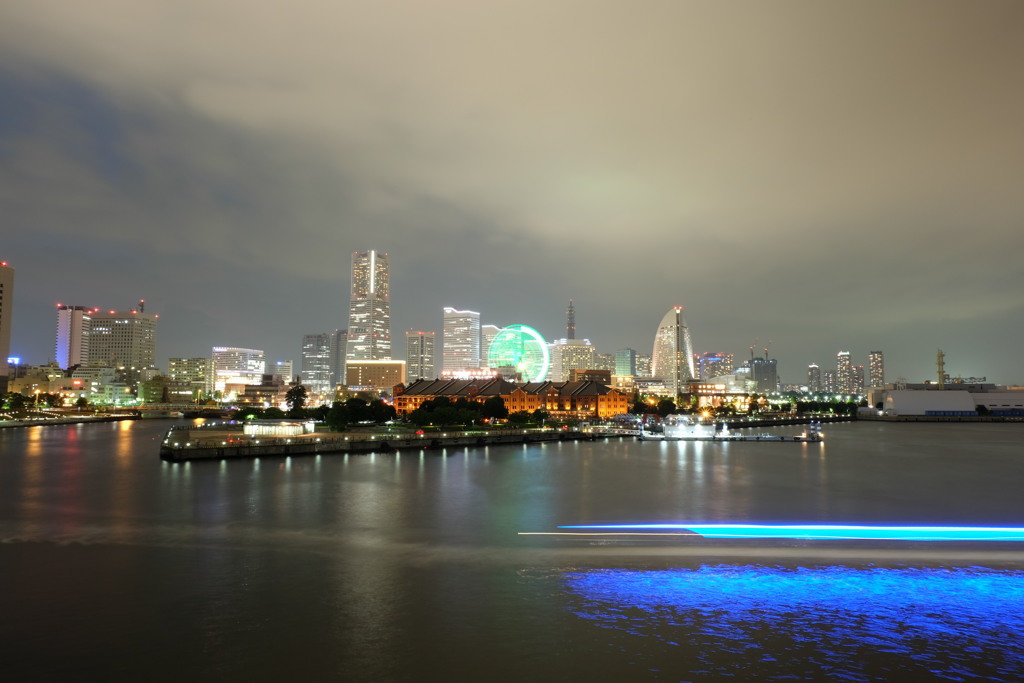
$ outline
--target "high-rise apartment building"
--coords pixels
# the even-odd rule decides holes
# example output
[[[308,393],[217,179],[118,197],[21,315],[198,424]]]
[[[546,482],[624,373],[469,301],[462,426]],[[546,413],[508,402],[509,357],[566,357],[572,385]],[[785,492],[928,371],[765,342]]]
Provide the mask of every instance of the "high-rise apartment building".
[[[4,260],[0,265],[0,392],[6,392],[8,385],[8,359],[10,351],[12,312],[14,277],[14,269]]]
[[[869,351],[869,383],[871,387],[883,387],[885,383],[884,358],[882,351]]]
[[[852,367],[851,376],[851,394],[856,394],[863,395],[865,387],[865,367],[862,365],[856,365]]]
[[[392,359],[389,283],[389,268],[388,255],[371,250],[366,252],[354,252],[352,258],[352,275],[346,359],[351,360],[388,360]]]
[[[332,343],[335,337],[334,333],[304,334],[302,342],[300,373],[302,382],[312,396],[329,398],[333,396],[335,381],[332,369],[332,351],[335,351],[336,345]]]
[[[824,388],[820,366],[816,363],[812,363],[808,367],[807,384],[809,392],[816,393],[823,391]]]
[[[65,369],[86,363],[89,357],[89,338],[91,327],[92,315],[97,310],[84,306],[69,306],[57,303],[56,353],[55,359],[61,368]]]
[[[117,370],[119,379],[131,385],[135,385],[144,378],[143,374],[155,368],[157,329],[158,315],[144,313],[145,301],[140,301],[138,308],[127,311],[94,311],[91,315],[88,357],[89,364],[104,364]]]
[[[835,380],[836,384],[835,391],[841,394],[849,394],[854,393],[854,384],[853,367],[850,352],[846,351],[839,351],[837,357]]]
[[[217,391],[224,391],[227,384],[237,384],[252,385],[261,383],[266,367],[265,354],[263,350],[233,347],[213,347],[212,352],[215,374],[215,386]]]
[[[675,306],[664,315],[657,329],[652,354],[652,376],[662,379],[667,393],[673,395],[681,393],[688,389],[688,383],[696,378],[691,338],[683,316],[683,306]]]
[[[698,361],[699,377],[701,381],[708,381],[714,378],[732,374],[733,370],[734,357],[733,354],[720,352],[705,352],[699,356]]]
[[[194,392],[200,395],[209,395],[213,393],[215,385],[215,379],[214,364],[212,358],[169,358],[167,377],[173,382],[184,382],[191,385]]]
[[[480,312],[445,307],[443,325],[442,372],[449,373],[481,368],[481,343]]]
[[[614,355],[615,359],[615,367],[614,374],[618,376],[637,376],[637,352],[633,349],[627,348],[617,350]]]
[[[434,370],[435,354],[435,331],[415,331],[411,330],[406,332],[406,378],[410,382],[420,379],[433,379],[437,377]]]
[[[831,371],[824,371],[822,374],[822,390],[826,393],[835,393],[837,390],[837,382],[835,373]]]

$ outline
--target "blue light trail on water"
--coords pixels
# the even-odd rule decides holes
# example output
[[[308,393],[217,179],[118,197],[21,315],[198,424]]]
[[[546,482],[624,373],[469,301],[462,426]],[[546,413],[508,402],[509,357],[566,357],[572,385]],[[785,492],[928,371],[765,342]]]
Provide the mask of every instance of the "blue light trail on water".
[[[774,525],[754,524],[721,524],[683,523],[673,524],[653,523],[641,524],[564,525],[557,528],[580,531],[634,532],[691,532],[707,538],[735,538],[825,540],[857,539],[862,540],[939,541],[1024,541],[1024,527],[928,526],[831,525],[797,524]]]
[[[679,650],[675,659],[654,653],[652,660],[677,662],[680,670],[662,673],[700,673],[700,677],[741,676],[859,680],[920,676],[929,680],[1020,680],[1024,670],[1024,571],[970,567],[962,568],[796,567],[711,565],[687,569],[655,570],[581,570],[563,574],[567,592],[576,597],[569,607],[576,615],[631,638],[641,637],[632,647],[638,652],[658,652],[665,647]]]

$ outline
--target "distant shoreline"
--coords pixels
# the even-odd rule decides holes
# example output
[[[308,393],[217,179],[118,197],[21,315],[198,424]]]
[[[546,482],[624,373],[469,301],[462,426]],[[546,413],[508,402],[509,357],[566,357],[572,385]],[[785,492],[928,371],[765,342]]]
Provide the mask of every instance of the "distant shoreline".
[[[141,419],[138,415],[93,416],[91,415],[84,415],[82,416],[64,417],[27,420],[0,420],[0,429],[5,428],[13,428],[43,426],[76,424],[100,422],[109,422]]]

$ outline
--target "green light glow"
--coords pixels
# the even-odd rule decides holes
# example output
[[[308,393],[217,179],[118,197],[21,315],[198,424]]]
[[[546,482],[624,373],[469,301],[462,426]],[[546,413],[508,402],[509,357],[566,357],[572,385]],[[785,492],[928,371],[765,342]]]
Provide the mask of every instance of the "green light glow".
[[[526,325],[516,324],[505,327],[497,333],[488,348],[488,364],[490,368],[514,367],[526,382],[536,382],[543,381],[547,375],[550,363],[550,357],[547,345],[539,333],[534,329]]]

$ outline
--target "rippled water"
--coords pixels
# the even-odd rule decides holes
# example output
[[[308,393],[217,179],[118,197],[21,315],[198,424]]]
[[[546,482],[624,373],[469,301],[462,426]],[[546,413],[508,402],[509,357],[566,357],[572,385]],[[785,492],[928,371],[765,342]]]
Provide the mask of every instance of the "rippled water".
[[[17,679],[196,680],[309,678],[315,680],[646,680],[793,679],[812,680],[1021,680],[1024,676],[1024,563],[1015,545],[696,544],[677,539],[643,543],[519,535],[554,530],[562,524],[695,521],[1024,525],[1020,482],[1024,480],[1024,426],[832,424],[824,444],[596,442],[391,454],[168,464],[156,457],[165,422],[126,423],[0,430],[0,641],[5,644],[4,670]]]

